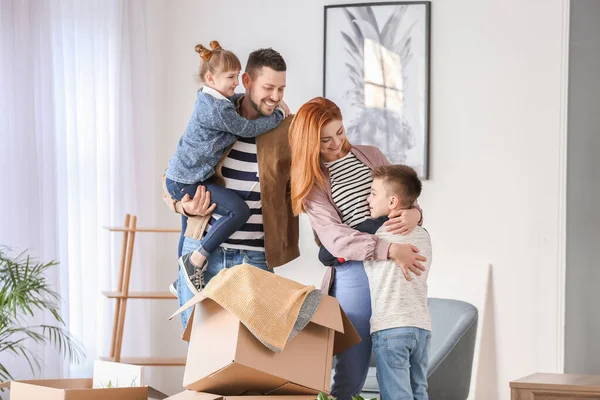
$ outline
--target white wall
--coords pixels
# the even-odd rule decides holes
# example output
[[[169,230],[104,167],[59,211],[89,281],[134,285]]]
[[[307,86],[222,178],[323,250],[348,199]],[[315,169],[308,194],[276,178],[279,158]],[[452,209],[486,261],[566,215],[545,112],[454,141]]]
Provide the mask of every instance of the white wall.
[[[425,183],[421,203],[425,212],[425,222],[433,237],[435,256],[432,274],[452,274],[452,268],[466,264],[492,265],[492,296],[486,307],[495,329],[491,337],[496,350],[488,353],[495,359],[481,359],[496,366],[496,373],[481,378],[487,383],[479,392],[481,400],[508,399],[508,381],[536,371],[559,371],[561,367],[560,290],[562,248],[563,168],[562,159],[564,135],[564,70],[565,0],[435,0],[432,5],[431,90],[431,179]],[[249,52],[260,47],[273,47],[282,53],[288,64],[288,86],[286,100],[293,110],[309,99],[322,93],[323,0],[258,0],[251,2],[224,0],[217,2],[190,0],[157,4],[157,48],[158,78],[152,83],[159,94],[157,123],[164,133],[164,141],[159,144],[159,164],[166,164],[189,118],[195,94],[198,56],[193,50],[195,44],[216,39],[244,60]],[[310,227],[304,217],[301,222],[301,257],[277,272],[306,283],[320,284],[322,270],[318,265]],[[158,210],[166,224],[177,225],[178,221],[163,210]],[[175,249],[165,249],[170,257]]]

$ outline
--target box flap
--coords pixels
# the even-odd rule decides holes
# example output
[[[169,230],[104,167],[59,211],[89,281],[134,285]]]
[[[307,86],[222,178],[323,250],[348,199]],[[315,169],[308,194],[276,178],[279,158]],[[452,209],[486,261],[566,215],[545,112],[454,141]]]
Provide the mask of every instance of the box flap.
[[[199,303],[205,299],[206,299],[206,295],[205,297],[201,292],[193,297],[176,311],[176,312],[169,317],[169,320],[173,319],[173,318],[189,308]]]
[[[303,331],[288,342],[284,350],[279,353],[275,353],[260,343],[246,327],[242,325],[239,331],[237,348],[235,360],[258,371],[285,379],[282,383],[291,382],[322,391],[330,388],[330,381],[325,384],[324,379],[326,372],[325,366],[327,358],[332,356],[334,336],[336,332],[329,328],[316,324],[311,323],[306,326]],[[264,394],[280,385],[263,389],[259,393]],[[212,390],[206,390],[226,395],[236,395],[239,393],[228,393]]]
[[[70,379],[53,379],[27,380],[8,382],[3,382],[0,387],[5,388],[10,386],[12,398],[16,400],[38,398],[46,400],[65,399],[82,400],[104,398],[117,398],[125,400],[132,400],[149,399],[163,400],[169,396],[153,388],[147,386],[137,387],[113,388],[92,388],[92,378],[72,378]]]
[[[288,395],[281,396],[277,395],[273,396],[251,395],[235,396],[224,396],[203,392],[198,392],[187,390],[167,398],[167,400],[316,400],[316,395]]]
[[[183,379],[183,386],[187,389],[192,389],[198,391],[222,393],[214,390],[210,387],[192,387],[188,385],[212,374],[216,371],[226,367],[235,360],[235,353],[238,334],[241,325],[238,319],[215,302],[210,299],[195,307],[193,313],[194,317]]]
[[[65,400],[65,390],[57,388],[42,386],[15,381],[10,384],[11,395],[11,399],[16,400],[40,399],[49,400]]]
[[[317,398],[315,397],[321,392],[316,390],[308,388],[303,386],[288,382],[281,386],[266,394],[271,398],[274,396],[280,397],[280,396],[303,395],[310,395],[313,400]]]
[[[8,381],[0,383],[0,388],[9,388],[12,382],[15,382],[32,385],[41,386],[52,388],[65,389],[92,388],[92,378],[66,378],[64,379],[44,379],[26,380]]]
[[[182,340],[189,342],[191,337],[193,325],[194,317],[195,312],[191,312],[186,325],[182,335]]]
[[[334,297],[323,295],[319,305],[310,322],[335,330],[337,332],[344,333],[344,324],[340,312],[341,308],[338,302]]]
[[[149,399],[162,400],[166,399],[168,396],[168,395],[152,387],[148,386],[148,397]]]
[[[343,323],[343,333],[336,331],[334,341],[334,345],[333,354],[335,355],[339,354],[345,350],[361,342],[362,340],[360,336],[341,307],[339,307],[340,312]]]
[[[245,395],[241,396],[225,396],[221,398],[224,400],[315,400],[317,395],[285,395],[281,396],[275,395],[276,396],[264,395]]]
[[[110,388],[99,388],[77,389],[72,389],[64,390],[65,394],[65,400],[91,400],[108,399],[131,400],[148,400],[148,386],[142,387],[132,387]],[[37,397],[42,399],[45,397]]]
[[[186,390],[176,394],[167,398],[167,400],[219,400],[224,398],[220,395],[218,395],[209,393],[192,391],[193,390]]]

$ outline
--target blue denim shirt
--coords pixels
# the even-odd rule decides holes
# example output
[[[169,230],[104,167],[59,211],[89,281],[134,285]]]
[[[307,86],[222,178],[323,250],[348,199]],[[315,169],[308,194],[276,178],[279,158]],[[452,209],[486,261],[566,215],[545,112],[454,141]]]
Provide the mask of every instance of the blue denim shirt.
[[[237,94],[230,99],[226,98],[217,91],[206,86],[198,93],[192,116],[183,135],[178,143],[176,152],[169,162],[165,177],[177,182],[187,184],[194,184],[206,180],[215,173],[215,169],[225,150],[236,141],[236,137],[254,137],[271,130],[279,124],[283,118],[283,113],[278,109],[270,116],[264,116],[254,120],[245,119],[238,114],[235,104],[243,95]]]

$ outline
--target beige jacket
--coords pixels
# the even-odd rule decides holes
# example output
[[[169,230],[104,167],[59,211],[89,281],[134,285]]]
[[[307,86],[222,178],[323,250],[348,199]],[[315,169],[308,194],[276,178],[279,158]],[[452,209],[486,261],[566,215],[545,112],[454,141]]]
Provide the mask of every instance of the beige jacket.
[[[291,115],[282,121],[278,127],[268,132],[256,137],[258,166],[260,173],[260,182],[262,209],[265,238],[265,249],[267,265],[272,269],[287,263],[300,255],[298,243],[299,237],[299,224],[298,217],[294,217],[291,207],[289,184],[291,161],[291,154],[288,139],[288,132],[292,119]],[[163,194],[163,199],[171,210],[189,217],[185,236],[198,240],[202,237],[211,216],[190,216],[185,213],[180,202],[171,198],[166,188],[164,173],[162,178]],[[216,176],[223,183],[221,171],[222,163],[229,153],[231,147],[224,154],[216,170]]]

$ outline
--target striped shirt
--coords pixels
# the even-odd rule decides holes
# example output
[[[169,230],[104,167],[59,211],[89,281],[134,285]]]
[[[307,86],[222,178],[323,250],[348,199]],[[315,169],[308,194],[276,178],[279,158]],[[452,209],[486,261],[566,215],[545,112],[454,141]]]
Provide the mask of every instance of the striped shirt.
[[[367,200],[370,193],[372,180],[371,173],[371,169],[360,161],[350,151],[346,156],[334,161],[324,163],[329,171],[331,183],[331,190],[333,201],[342,214],[342,222],[352,227],[354,227],[368,218],[370,218],[370,212]]]
[[[221,246],[225,248],[259,251],[264,251],[264,235],[260,186],[258,170],[256,140],[255,138],[244,138],[240,137],[235,143],[230,152],[223,162],[221,171],[225,181],[225,187],[233,191],[245,200],[251,212],[251,216],[245,225],[238,231],[232,234]],[[213,213],[209,223],[209,229],[220,216]]]

